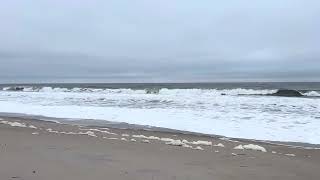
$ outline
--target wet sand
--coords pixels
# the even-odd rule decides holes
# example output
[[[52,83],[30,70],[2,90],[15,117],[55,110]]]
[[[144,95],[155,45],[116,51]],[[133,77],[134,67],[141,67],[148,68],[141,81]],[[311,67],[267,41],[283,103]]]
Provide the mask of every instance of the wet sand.
[[[234,142],[216,137],[170,132],[147,131],[136,129],[125,129],[92,127],[62,124],[19,118],[1,118],[0,123],[0,179],[7,180],[15,179],[32,180],[47,180],[66,179],[70,180],[107,179],[120,180],[124,179],[137,180],[193,179],[209,180],[216,179],[220,180],[237,179],[249,180],[254,179],[282,179],[299,180],[303,179],[314,180],[320,179],[320,150],[314,149],[291,148],[289,147],[245,140]],[[253,144],[265,148],[267,152],[251,150],[237,150],[233,148],[239,145]],[[180,144],[183,139],[185,143]],[[221,147],[222,143],[226,147]]]

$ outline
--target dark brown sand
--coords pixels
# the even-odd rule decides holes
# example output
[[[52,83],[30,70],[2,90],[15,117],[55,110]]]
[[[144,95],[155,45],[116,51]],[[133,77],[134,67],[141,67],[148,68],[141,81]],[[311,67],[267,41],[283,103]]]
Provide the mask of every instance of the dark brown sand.
[[[90,130],[98,137],[92,137],[88,135],[70,134],[60,134],[64,132],[87,132],[90,127],[81,127],[73,125],[65,125],[48,122],[13,118],[4,118],[0,121],[17,122],[23,123],[28,126],[33,125],[38,129],[26,127],[14,127],[7,123],[0,123],[0,180],[99,180],[103,179],[118,180],[126,179],[131,180],[178,180],[182,179],[193,180],[227,180],[231,179],[256,180],[268,180],[272,179],[291,180],[320,180],[320,150],[303,149],[260,143],[258,145],[265,147],[268,152],[261,152],[250,150],[234,150],[233,148],[240,144],[258,144],[250,141],[232,142],[210,137],[161,132],[153,132],[140,130],[104,129],[99,130],[116,133],[116,135]],[[220,147],[200,145],[204,150],[197,150],[185,147],[168,145],[158,140],[150,140],[150,143],[143,143],[141,138],[134,138],[137,142],[119,140],[122,138],[131,139],[133,135],[142,135],[193,141],[201,140],[213,142],[215,144],[222,143],[226,147]],[[48,128],[60,133],[48,132]],[[127,134],[131,137],[122,137],[121,134]],[[117,140],[106,138],[118,138]],[[290,156],[284,154],[295,154]]]

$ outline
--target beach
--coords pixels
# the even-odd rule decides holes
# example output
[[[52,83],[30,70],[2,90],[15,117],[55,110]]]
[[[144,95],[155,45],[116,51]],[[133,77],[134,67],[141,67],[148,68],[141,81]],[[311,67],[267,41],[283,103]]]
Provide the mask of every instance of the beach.
[[[2,1],[0,9],[0,180],[223,180],[320,180],[320,1],[204,1],[120,1],[116,0],[98,1],[60,1],[41,0],[37,1]]]
[[[234,140],[226,138],[192,134],[185,134],[173,132],[148,131],[140,129],[126,129],[86,126],[65,124],[21,118],[0,117],[0,179],[47,180],[66,179],[70,180],[105,179],[112,179],[116,180],[125,179],[136,180],[151,179],[219,179],[223,180],[234,179],[242,179],[246,180],[255,179],[280,179],[284,180],[319,179],[320,175],[319,169],[320,165],[320,150],[285,146],[240,139]]]

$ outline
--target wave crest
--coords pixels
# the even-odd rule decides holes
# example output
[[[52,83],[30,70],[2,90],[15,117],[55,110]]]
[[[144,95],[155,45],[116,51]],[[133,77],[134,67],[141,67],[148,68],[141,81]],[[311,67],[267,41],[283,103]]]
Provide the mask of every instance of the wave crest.
[[[47,93],[54,92],[65,92],[65,93],[69,92],[74,93],[92,93],[115,94],[152,94],[157,95],[155,94],[172,95],[204,94],[213,95],[267,95],[276,93],[279,89],[244,89],[242,88],[226,89],[176,89],[160,88],[162,89],[152,88],[150,91],[150,88],[140,89],[128,89],[124,88],[118,89],[114,89],[92,88],[84,88],[76,87],[72,88],[54,87],[43,87],[21,86],[13,86],[9,87],[3,87],[1,91],[10,91],[33,92],[43,92]],[[308,91],[301,94],[304,96],[315,97],[320,97],[320,91]]]

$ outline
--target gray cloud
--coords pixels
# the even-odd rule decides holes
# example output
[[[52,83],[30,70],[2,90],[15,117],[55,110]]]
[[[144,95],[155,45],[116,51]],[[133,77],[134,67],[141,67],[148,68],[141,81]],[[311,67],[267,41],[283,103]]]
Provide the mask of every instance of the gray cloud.
[[[320,35],[320,1],[313,0],[252,1],[248,0],[223,2],[204,0],[200,2],[181,0],[172,1],[168,0],[161,0],[152,1],[144,0],[132,1],[128,0],[92,1],[77,0],[64,1],[36,0],[31,3],[27,1],[3,1],[0,5],[0,82],[33,81],[59,81],[76,80],[124,82],[187,81],[298,81],[320,81]]]

